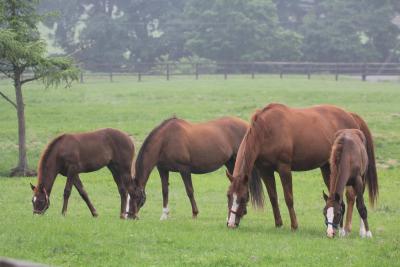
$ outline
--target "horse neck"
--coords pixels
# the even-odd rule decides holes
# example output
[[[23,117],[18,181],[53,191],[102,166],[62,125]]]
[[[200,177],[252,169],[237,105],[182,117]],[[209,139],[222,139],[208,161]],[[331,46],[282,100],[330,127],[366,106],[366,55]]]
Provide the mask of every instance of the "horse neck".
[[[156,165],[159,157],[159,153],[161,148],[161,144],[160,140],[155,142],[150,142],[146,144],[146,147],[142,147],[137,158],[135,165],[135,179],[138,186],[142,188],[146,186],[148,180],[151,172]]]
[[[55,157],[54,157],[49,156],[46,160],[42,161],[39,167],[38,184],[43,184],[43,185],[46,190],[48,195],[50,195],[55,179],[58,173],[57,164]]]
[[[341,150],[341,154],[339,159],[335,164],[331,164],[330,189],[330,197],[333,197],[337,192],[340,196],[342,200],[343,198],[343,192],[348,181],[350,171],[349,167],[344,165],[345,160],[346,162],[345,156]]]
[[[259,146],[255,145],[256,141],[256,135],[249,129],[244,138],[239,148],[235,164],[233,175],[235,177],[243,177],[247,175],[250,176],[254,166],[256,159],[258,155],[258,147]]]

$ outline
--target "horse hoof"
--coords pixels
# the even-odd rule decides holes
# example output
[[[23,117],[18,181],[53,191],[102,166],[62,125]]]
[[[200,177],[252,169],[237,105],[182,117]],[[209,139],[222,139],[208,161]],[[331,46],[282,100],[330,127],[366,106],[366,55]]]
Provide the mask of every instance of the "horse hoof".
[[[95,213],[92,213],[92,215],[94,218],[98,217],[98,213],[97,212],[93,212]]]
[[[163,220],[167,220],[169,216],[168,215],[167,213],[162,213],[161,217],[160,218],[161,222]]]
[[[366,231],[364,230],[360,230],[360,236],[361,238],[365,238],[367,235]]]
[[[371,231],[367,231],[366,234],[367,239],[368,238],[372,238],[372,232]]]

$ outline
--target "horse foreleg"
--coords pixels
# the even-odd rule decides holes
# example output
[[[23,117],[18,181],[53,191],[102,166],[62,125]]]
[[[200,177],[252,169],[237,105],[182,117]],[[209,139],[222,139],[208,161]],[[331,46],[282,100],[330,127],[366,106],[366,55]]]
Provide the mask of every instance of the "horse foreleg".
[[[275,225],[276,227],[280,227],[283,225],[280,212],[278,201],[278,194],[277,196],[275,177],[273,171],[264,172],[263,170],[262,177],[262,178],[266,187],[268,194],[272,207],[275,221]]]
[[[162,189],[163,205],[162,214],[160,218],[160,220],[164,220],[168,219],[169,215],[168,198],[169,191],[168,193],[169,187],[169,172],[166,170],[159,167],[157,167],[161,180]]]
[[[293,196],[292,185],[292,180],[291,169],[289,165],[285,164],[284,165],[280,165],[278,168],[278,172],[280,176],[284,193],[285,200],[289,213],[291,221],[291,226],[292,230],[297,230],[298,226],[297,220],[294,208]]]
[[[68,201],[70,196],[73,183],[74,176],[68,175],[66,182],[65,189],[64,187],[64,192],[63,196],[64,198],[63,202],[62,215],[65,216],[67,211]]]
[[[364,187],[362,181],[361,183],[362,179],[363,178],[359,177],[357,178],[356,187],[356,206],[360,216],[360,236],[363,237],[367,237],[371,238],[372,234],[370,230],[369,231],[369,226],[367,218],[367,208],[366,208],[363,196]]]
[[[74,185],[75,187],[78,191],[80,195],[87,205],[90,210],[93,217],[97,217],[98,215],[96,210],[89,199],[87,192],[85,191],[82,183],[78,175],[74,177]]]
[[[185,187],[187,195],[188,196],[191,203],[192,209],[192,216],[193,218],[197,218],[198,213],[199,213],[196,202],[194,198],[194,191],[192,183],[191,173],[188,171],[180,171]]]
[[[351,232],[352,228],[352,217],[355,200],[356,197],[355,194],[353,187],[348,186],[347,188],[346,186],[346,191],[347,209],[345,225],[344,229],[345,229],[346,234]]]

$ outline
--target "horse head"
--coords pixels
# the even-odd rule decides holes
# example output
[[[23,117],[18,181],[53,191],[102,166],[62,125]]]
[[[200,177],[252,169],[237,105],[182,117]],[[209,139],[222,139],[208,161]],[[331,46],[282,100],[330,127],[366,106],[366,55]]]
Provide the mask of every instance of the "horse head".
[[[40,184],[36,187],[30,183],[32,191],[34,192],[32,200],[33,208],[33,213],[36,214],[44,214],[47,209],[49,208],[50,204],[50,202],[48,194],[43,184]]]
[[[325,219],[325,223],[327,227],[326,233],[328,238],[332,238],[336,235],[336,230],[342,225],[343,221],[343,216],[345,212],[345,206],[343,201],[338,193],[336,193],[332,196],[328,197],[323,191],[323,197],[325,200],[326,204],[324,210],[323,208],[323,212]]]
[[[235,228],[239,226],[240,221],[243,216],[247,214],[247,204],[249,200],[248,181],[247,175],[240,177],[235,177],[227,171],[225,172],[231,183],[228,190],[227,196],[228,200],[228,209],[227,226],[230,228]]]

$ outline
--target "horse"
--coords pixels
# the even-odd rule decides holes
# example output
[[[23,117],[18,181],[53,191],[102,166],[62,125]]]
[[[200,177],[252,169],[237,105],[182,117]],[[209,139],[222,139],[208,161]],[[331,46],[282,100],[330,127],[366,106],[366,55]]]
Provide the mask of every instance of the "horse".
[[[298,224],[293,204],[292,179],[291,171],[305,171],[320,168],[325,184],[329,189],[329,178],[330,174],[329,157],[335,134],[340,129],[360,129],[364,134],[367,140],[368,168],[366,175],[372,177],[367,180],[377,181],[374,151],[372,137],[368,127],[361,117],[354,113],[348,112],[338,107],[331,105],[322,105],[306,108],[291,108],[282,104],[272,103],[253,114],[250,126],[245,135],[239,149],[233,173],[226,173],[232,182],[228,189],[228,214],[227,227],[234,228],[238,226],[241,218],[243,217],[249,194],[256,198],[256,207],[262,207],[264,200],[260,199],[262,187],[250,186],[256,179],[249,179],[250,170],[255,166],[258,170],[261,178],[266,186],[273,211],[276,227],[282,226],[282,221],[278,204],[274,172],[278,172],[281,179],[286,204],[289,211],[292,231],[298,229]],[[247,188],[249,183],[250,193]]]
[[[191,174],[202,174],[212,172],[225,165],[228,170],[233,170],[236,154],[242,139],[248,127],[248,123],[241,119],[233,117],[225,117],[206,122],[194,124],[179,118],[173,117],[164,121],[150,132],[139,151],[136,161],[135,168],[136,173],[134,178],[135,196],[135,203],[144,203],[145,199],[145,187],[150,174],[154,167],[157,167],[161,179],[163,202],[161,220],[167,219],[169,215],[168,198],[169,172],[179,172],[183,180],[187,195],[190,201],[192,209],[192,217],[196,218],[199,212],[197,206],[194,196]],[[134,212],[138,212],[140,208],[138,205],[134,205]],[[257,175],[255,171],[251,175]]]
[[[347,216],[346,225],[345,229],[342,229],[343,223],[343,192],[346,186],[351,186],[355,192],[356,198],[356,206],[360,216],[360,237],[372,237],[372,233],[369,229],[367,218],[367,210],[364,202],[363,193],[367,184],[370,192],[369,198],[375,201],[378,191],[378,182],[370,179],[377,178],[366,175],[368,165],[367,140],[364,134],[360,130],[354,129],[345,129],[337,132],[335,138],[331,153],[330,160],[331,173],[330,178],[329,196],[323,193],[326,204],[324,210],[324,214],[327,227],[326,233],[329,238],[335,237],[335,230],[340,224],[341,228],[339,232],[341,236],[345,236],[349,231],[349,226],[351,218],[351,214]]]
[[[44,214],[49,207],[50,203],[50,195],[56,176],[60,174],[67,177],[64,192],[64,198],[62,211],[62,215],[66,215],[68,202],[71,192],[73,184],[82,198],[86,203],[93,217],[97,217],[98,213],[90,201],[87,193],[84,188],[78,173],[92,172],[107,166],[116,182],[121,199],[121,205],[120,218],[134,218],[133,213],[131,213],[127,204],[129,197],[133,202],[133,193],[131,169],[135,150],[133,142],[129,135],[116,129],[107,128],[90,132],[78,133],[75,134],[67,133],[62,134],[53,139],[46,147],[41,156],[38,167],[37,186],[31,185],[33,196],[32,201],[34,214]]]

